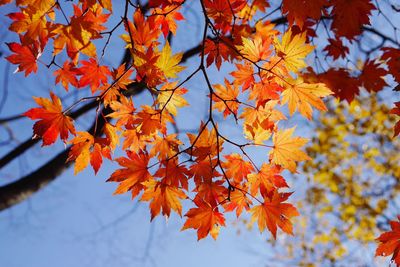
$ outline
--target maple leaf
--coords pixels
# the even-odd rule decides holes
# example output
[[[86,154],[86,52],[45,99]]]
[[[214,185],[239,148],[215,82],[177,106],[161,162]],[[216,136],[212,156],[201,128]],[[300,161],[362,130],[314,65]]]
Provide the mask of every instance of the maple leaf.
[[[370,0],[354,0],[350,1],[346,0],[334,0],[330,2],[333,7],[332,12],[333,17],[333,21],[331,26],[336,35],[345,37],[350,40],[354,39],[355,36],[359,35],[362,31],[362,26],[370,23],[369,17],[371,13],[371,11],[376,9]]]
[[[108,76],[112,75],[110,70],[109,70],[107,66],[103,66],[99,65],[97,61],[95,59],[91,58],[90,57],[89,61],[82,61],[82,67],[79,68],[79,70],[82,74],[82,75],[79,81],[80,86],[83,87],[89,85],[92,92],[93,93],[98,90],[99,90],[100,84],[106,84],[107,82]]]
[[[270,49],[271,43],[272,40],[270,38],[266,38],[262,39],[261,35],[256,35],[254,39],[253,39],[242,37],[242,45],[238,46],[237,47],[243,56],[250,60],[254,62],[257,62],[261,60],[265,60],[269,57],[272,52]]]
[[[77,136],[70,141],[72,145],[68,155],[67,162],[71,161],[75,161],[74,172],[75,175],[87,167],[90,161],[90,163],[96,175],[101,166],[103,161],[103,156],[111,160],[111,157],[109,147],[96,141],[94,137],[90,133],[86,132],[77,132]]]
[[[134,106],[131,98],[124,97],[120,97],[119,101],[114,101],[110,102],[110,107],[114,112],[111,113],[106,116],[115,119],[117,119],[116,125],[119,129],[123,126],[124,126],[128,127],[133,126],[135,117],[134,114],[135,110],[136,110]]]
[[[219,212],[217,207],[213,207],[209,204],[200,199],[195,199],[194,202],[198,208],[191,208],[184,216],[188,217],[184,225],[181,230],[184,230],[190,228],[197,229],[197,235],[199,240],[206,237],[210,233],[215,240],[218,236],[219,230],[219,226],[225,226],[225,220],[222,213]]]
[[[214,91],[212,95],[212,99],[215,103],[214,102],[213,108],[217,109],[221,112],[223,111],[224,118],[230,114],[232,113],[236,115],[237,115],[237,111],[239,108],[239,104],[237,98],[239,94],[239,90],[237,86],[233,84],[232,86],[229,81],[226,79],[223,81],[225,82],[225,86],[218,84],[213,85],[214,89]]]
[[[251,220],[253,222],[257,221],[260,232],[263,232],[266,227],[272,234],[275,239],[276,239],[277,226],[281,229],[286,233],[293,235],[292,224],[290,219],[295,216],[299,216],[297,209],[291,204],[282,202],[287,200],[292,193],[279,193],[276,189],[273,192],[264,198],[264,203],[257,205],[250,209],[252,215]]]
[[[282,0],[282,13],[287,14],[288,20],[291,26],[295,23],[301,28],[302,28],[307,19],[310,18],[316,20],[320,18],[323,11],[323,8],[329,6],[328,0]]]
[[[167,160],[162,162],[159,169],[155,172],[154,176],[162,178],[162,182],[170,185],[175,187],[179,187],[185,189],[187,192],[188,188],[188,181],[190,174],[189,170],[187,169],[185,165],[181,164],[179,164],[177,159],[175,156],[175,158]]]
[[[24,113],[23,115],[28,117],[33,120],[40,119],[33,125],[33,130],[35,135],[41,137],[43,141],[42,145],[45,146],[53,144],[56,140],[59,135],[64,142],[68,139],[69,133],[75,135],[75,130],[72,119],[64,114],[62,106],[61,101],[54,93],[50,92],[51,99],[38,97],[34,97],[35,102],[42,107],[38,108],[33,108]]]
[[[76,69],[75,65],[71,62],[67,60],[64,63],[63,67],[53,72],[56,77],[56,81],[55,82],[57,85],[60,81],[62,85],[68,92],[69,87],[69,83],[70,84],[75,87],[78,88],[80,87],[77,77],[78,75],[82,75],[82,73],[77,67]]]
[[[355,95],[358,95],[359,93],[360,80],[355,77],[351,77],[349,73],[346,69],[341,68],[339,69],[330,69],[326,72],[318,75],[319,80],[322,82],[334,92],[335,97],[337,97],[341,100],[345,100],[349,103],[354,99]]]
[[[283,60],[287,69],[296,73],[301,69],[307,66],[304,60],[305,58],[314,48],[312,45],[306,44],[306,32],[299,34],[293,35],[291,28],[286,32],[285,32],[282,38],[282,43],[275,37],[275,47],[277,55]]]
[[[294,83],[287,85],[285,89],[282,94],[282,104],[288,103],[289,111],[291,116],[298,109],[300,113],[311,121],[312,111],[311,105],[321,111],[327,111],[326,107],[321,98],[329,95],[334,93],[323,83],[316,83],[312,84],[304,83],[302,79],[298,78],[297,80],[293,81]]]
[[[160,110],[155,110],[147,105],[142,106],[142,111],[137,113],[135,118],[134,123],[138,125],[137,129],[141,134],[145,135],[150,136],[154,134],[158,131],[166,135],[166,122],[174,122],[170,114],[164,112],[160,112]]]
[[[274,190],[278,188],[289,187],[284,178],[280,174],[282,170],[280,167],[271,164],[263,163],[261,169],[256,173],[252,173],[247,175],[248,181],[248,187],[249,185],[251,195],[256,196],[259,190],[261,195],[265,196]]]
[[[240,216],[243,211],[243,209],[247,211],[248,210],[250,209],[250,204],[251,206],[252,202],[246,195],[246,187],[240,189],[236,186],[235,190],[231,192],[230,193],[230,201],[226,204],[224,206],[225,211],[227,212],[231,211],[236,210],[236,214],[237,218]]]
[[[383,52],[382,59],[387,61],[386,63],[389,69],[389,72],[399,84],[400,82],[400,60],[398,60],[400,57],[400,49],[393,48],[389,47],[385,47],[381,49],[383,50]]]
[[[94,143],[94,139],[92,135],[87,132],[77,132],[77,136],[71,140],[71,144],[73,144],[69,153],[68,157],[67,162],[70,161],[75,160],[74,173],[75,175],[81,171],[86,168],[90,161],[90,149]],[[99,165],[95,163],[95,166]],[[95,169],[96,173],[98,169]]]
[[[225,45],[225,43],[221,41],[215,41],[208,38],[205,42],[204,47],[204,54],[207,55],[206,62],[208,68],[214,61],[218,70],[221,68],[222,60],[227,61],[232,58],[232,56],[231,51],[229,47]]]
[[[146,188],[141,198],[141,201],[151,201],[150,205],[151,217],[152,221],[162,210],[162,214],[168,217],[170,216],[171,209],[178,213],[181,217],[182,207],[181,203],[179,199],[187,199],[186,195],[183,191],[178,188],[158,181],[151,179],[142,183]]]
[[[7,43],[10,50],[15,53],[5,58],[9,61],[14,64],[18,64],[18,67],[16,71],[20,72],[25,71],[25,76],[27,76],[32,72],[36,73],[38,68],[37,63],[37,59],[40,57],[41,53],[37,42],[31,45],[22,45],[18,43],[12,42],[14,43]]]
[[[274,134],[273,139],[273,149],[269,152],[270,156],[271,162],[289,170],[292,172],[296,172],[296,161],[310,160],[306,153],[299,149],[307,143],[308,139],[299,137],[290,138],[295,130],[295,127],[285,130],[280,130]]]
[[[139,151],[139,153],[135,153],[130,151],[126,151],[128,158],[122,157],[115,159],[120,166],[124,167],[113,172],[107,181],[119,182],[120,183],[114,193],[115,194],[123,194],[131,190],[132,198],[136,197],[145,187],[142,183],[148,181],[152,177],[148,170],[147,166],[150,159],[147,153],[143,151]]]
[[[170,83],[166,83],[159,89],[156,102],[158,103],[161,109],[165,109],[170,113],[175,116],[177,116],[177,108],[179,108],[190,105],[188,103],[182,96],[183,95],[187,93],[187,89],[181,87],[177,88],[178,81],[177,81]]]
[[[183,15],[179,12],[179,7],[173,6],[175,5],[171,5],[165,7],[161,9],[159,8],[155,8],[152,15],[156,15],[155,23],[161,25],[161,31],[163,32],[164,38],[167,38],[168,33],[171,31],[174,35],[176,34],[177,26],[177,21],[179,21],[184,20],[184,19]],[[159,15],[161,14],[167,14],[165,15]]]
[[[368,61],[364,64],[361,75],[359,77],[364,88],[369,92],[377,92],[383,89],[387,84],[384,79],[385,78],[383,77],[387,75],[387,71],[384,68],[380,67],[380,64],[373,61]]]
[[[177,140],[177,134],[171,134],[167,136],[162,136],[157,135],[154,137],[154,141],[152,142],[153,146],[151,150],[150,151],[150,156],[153,156],[158,155],[158,159],[161,160],[166,159],[173,156],[179,151],[179,145],[183,144],[182,143],[178,138]]]
[[[196,189],[193,191],[197,192],[196,198],[200,198],[208,203],[212,206],[215,207],[226,200],[228,196],[228,189],[224,186],[225,180],[218,180],[214,181],[211,179],[207,180],[204,180],[202,183],[196,184]]]
[[[223,140],[221,139],[217,143],[217,134],[214,126],[210,131],[202,123],[200,127],[200,131],[199,136],[189,133],[187,133],[188,139],[189,137],[190,142],[193,147],[190,152],[192,156],[195,156],[200,161],[207,157],[212,157],[216,156],[218,152],[222,151]],[[217,149],[217,144],[218,143],[219,147]]]
[[[168,41],[167,41],[161,52],[161,53],[157,60],[155,65],[160,69],[163,71],[164,75],[168,78],[177,78],[177,73],[178,73],[185,69],[186,67],[178,65],[181,60],[183,53],[178,53],[174,55],[172,55],[172,51]]]
[[[157,26],[156,28],[156,20],[155,16],[151,16],[148,18],[146,20],[141,11],[141,9],[137,9],[134,14],[134,24],[129,20],[127,24],[125,21],[125,28],[128,33],[121,36],[121,37],[127,44],[128,48],[144,46],[145,47],[150,47],[158,38],[161,32]],[[132,41],[135,42],[132,47]]]
[[[226,155],[223,157],[227,160],[221,164],[224,169],[226,174],[228,178],[233,178],[234,182],[237,183],[241,183],[243,179],[247,177],[247,175],[253,171],[254,171],[254,167],[253,166],[250,162],[243,160],[243,159],[239,154],[235,153],[233,154]]]
[[[235,64],[237,68],[237,70],[230,73],[230,75],[231,75],[235,78],[233,83],[238,86],[241,85],[242,87],[242,91],[245,91],[255,83],[254,74],[254,69],[251,63],[246,61],[244,65],[239,64]]]
[[[381,234],[376,240],[380,242],[380,243],[376,250],[375,256],[385,256],[385,257],[390,255],[393,254],[391,260],[395,262],[398,267],[400,264],[400,253],[399,255],[400,249],[400,216],[398,216],[398,221],[390,221],[391,231],[386,232]]]
[[[343,43],[339,38],[337,39],[328,38],[329,44],[324,49],[328,54],[328,55],[333,57],[334,60],[338,59],[340,57],[344,59],[349,52],[349,48],[343,44]]]

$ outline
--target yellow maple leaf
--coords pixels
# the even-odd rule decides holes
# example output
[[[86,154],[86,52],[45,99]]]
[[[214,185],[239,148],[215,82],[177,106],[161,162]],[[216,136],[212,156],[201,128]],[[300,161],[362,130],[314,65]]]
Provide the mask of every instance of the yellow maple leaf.
[[[166,43],[162,50],[160,55],[157,60],[155,65],[160,69],[163,71],[164,75],[168,78],[176,78],[178,73],[185,69],[187,67],[177,65],[181,60],[183,53],[178,53],[174,55],[172,55],[172,51],[170,46],[168,42],[166,42]]]
[[[289,170],[292,172],[296,172],[296,162],[299,161],[310,160],[311,158],[304,152],[299,149],[307,143],[308,139],[299,137],[290,138],[295,130],[295,127],[285,130],[280,130],[274,134],[273,139],[273,149],[269,152],[270,156],[271,162]]]
[[[261,36],[257,35],[253,40],[250,38],[246,38],[242,37],[242,41],[243,45],[241,46],[237,46],[237,47],[243,56],[254,62],[256,62],[262,60],[266,60],[271,53],[271,51],[269,48],[271,44],[271,40],[268,38],[262,39]]]
[[[312,110],[311,106],[315,107],[316,109],[324,111],[327,110],[325,105],[321,99],[321,98],[329,95],[334,93],[323,83],[317,83],[313,84],[305,83],[300,77],[292,84],[286,85],[286,89],[282,92],[282,104],[288,103],[289,110],[290,116],[298,109],[301,114],[310,120],[312,114]]]
[[[284,61],[287,69],[296,73],[301,69],[307,66],[304,60],[307,55],[314,49],[314,46],[305,43],[306,41],[306,32],[299,34],[293,36],[291,29],[290,29],[282,36],[282,43],[275,37],[275,47],[277,55]]]
[[[176,82],[168,83],[164,84],[160,90],[158,95],[157,98],[157,103],[159,104],[160,108],[160,109],[164,108],[173,115],[176,116],[177,114],[177,108],[180,108],[189,105],[185,98],[181,96],[186,93],[188,89],[182,88],[176,88],[176,87],[178,83],[176,80]]]

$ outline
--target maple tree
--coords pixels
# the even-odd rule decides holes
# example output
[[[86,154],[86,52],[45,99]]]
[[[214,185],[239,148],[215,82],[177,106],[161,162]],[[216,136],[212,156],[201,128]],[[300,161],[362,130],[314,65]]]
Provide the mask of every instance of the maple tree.
[[[199,240],[210,235],[216,239],[221,227],[226,225],[226,213],[235,211],[237,217],[249,215],[261,232],[267,230],[276,238],[278,228],[288,234],[293,234],[293,218],[300,215],[296,207],[288,201],[292,193],[285,176],[298,172],[299,162],[317,160],[318,152],[310,155],[303,151],[309,139],[294,134],[300,127],[289,127],[282,121],[293,122],[298,114],[311,123],[315,109],[322,112],[329,110],[323,100],[334,98],[354,104],[363,87],[371,95],[400,82],[400,46],[397,40],[397,26],[390,21],[377,0],[282,0],[277,5],[274,1],[216,0],[151,0],[145,4],[128,0],[114,3],[110,0],[83,0],[62,3],[55,0],[0,0],[0,6],[14,5],[18,11],[7,14],[10,21],[9,30],[15,33],[16,40],[7,43],[9,54],[6,59],[27,76],[50,70],[54,77],[54,86],[62,87],[65,93],[82,91],[86,95],[67,105],[51,89],[50,98],[34,97],[38,106],[23,112],[24,116],[36,121],[33,126],[33,138],[15,147],[0,159],[0,166],[4,167],[42,139],[42,147],[51,145],[59,140],[69,147],[30,175],[0,188],[1,197],[0,210],[6,209],[20,202],[56,177],[60,170],[73,163],[75,175],[90,165],[97,174],[106,158],[119,164],[106,181],[118,183],[114,194],[131,194],[132,198],[149,203],[151,219],[161,214],[168,217],[174,212],[185,217],[182,229],[195,229]],[[205,120],[198,119],[196,130],[182,134],[176,124],[182,112],[195,106],[197,101],[188,96],[194,91],[189,85],[194,78],[200,78],[206,91],[197,98],[205,98],[208,106]],[[202,18],[202,33],[196,37],[196,46],[175,53],[174,36],[179,35],[180,22],[185,21],[185,7],[193,4]],[[393,253],[393,258],[398,265],[399,242],[394,242],[398,225],[393,221],[392,231],[381,236],[377,255]],[[123,61],[115,67],[105,60],[110,44],[116,40],[123,41]],[[85,131],[74,122],[91,109],[95,109],[92,127]],[[394,37],[373,27],[372,16],[381,17],[393,28]],[[222,128],[227,122],[242,130],[240,138],[233,138]],[[362,38],[369,34],[378,39],[378,45],[365,46]],[[254,149],[263,149],[264,157],[260,164],[250,153]],[[148,102],[137,101],[133,96],[145,91],[150,95]],[[388,4],[386,8],[395,15],[399,12],[397,6]],[[385,112],[400,115],[398,101],[394,108]],[[400,133],[400,122],[393,126],[395,137]],[[217,70],[223,79],[218,79],[211,74]],[[193,61],[192,67],[184,64],[190,57]],[[183,202],[189,209],[183,213]],[[332,186],[333,178],[325,186]],[[2,121],[12,121],[18,117]]]

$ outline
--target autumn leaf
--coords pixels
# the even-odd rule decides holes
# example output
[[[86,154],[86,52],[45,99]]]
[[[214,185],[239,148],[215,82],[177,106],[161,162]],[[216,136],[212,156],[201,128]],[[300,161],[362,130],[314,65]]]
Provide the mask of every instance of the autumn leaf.
[[[40,136],[43,140],[43,146],[50,145],[54,143],[59,135],[64,142],[68,139],[69,133],[75,135],[75,130],[72,119],[64,114],[62,106],[61,101],[54,93],[50,92],[51,101],[50,99],[38,97],[34,97],[35,102],[42,107],[38,108],[33,108],[24,113],[23,115],[28,117],[33,120],[40,120],[34,124],[33,129],[35,136]]]
[[[376,240],[380,243],[376,250],[375,256],[384,256],[386,257],[392,254],[393,254],[391,260],[395,262],[398,267],[400,264],[400,253],[399,255],[400,249],[400,216],[398,216],[398,221],[390,221],[391,230],[381,234]]]
[[[307,66],[304,60],[305,58],[314,48],[312,45],[306,44],[306,32],[299,34],[293,35],[291,28],[288,31],[284,33],[281,42],[277,39],[275,39],[275,47],[277,55],[281,58],[288,70],[292,71],[296,73],[301,69]]]
[[[166,83],[159,89],[157,97],[157,102],[160,106],[160,109],[165,109],[170,113],[175,116],[177,116],[177,108],[180,108],[189,105],[185,98],[184,99],[182,95],[186,94],[187,93],[187,89],[181,87],[177,88],[178,82],[179,81],[174,81],[176,82]]]
[[[282,170],[280,167],[271,164],[263,163],[260,169],[257,173],[252,173],[247,175],[248,181],[248,186],[250,190],[251,195],[255,196],[259,193],[264,196],[274,190],[280,188],[289,187],[284,178],[280,174]]]
[[[7,43],[10,50],[15,53],[5,58],[10,62],[19,66],[16,71],[20,72],[25,71],[25,76],[27,76],[32,72],[36,73],[38,68],[37,63],[37,59],[41,56],[41,52],[38,47],[38,45],[23,45],[18,43],[12,42],[14,43]]]
[[[243,56],[250,60],[254,62],[257,62],[261,60],[265,60],[269,57],[272,52],[270,49],[271,44],[271,40],[270,38],[266,38],[262,39],[261,35],[256,35],[254,39],[253,39],[242,37],[242,45],[237,47]]]
[[[232,154],[226,155],[223,157],[227,160],[222,163],[222,167],[225,168],[225,172],[228,178],[233,178],[233,181],[237,183],[241,183],[243,179],[247,177],[247,175],[253,171],[254,171],[254,167],[253,166],[250,162],[243,160],[242,156],[236,153]]]
[[[112,75],[110,70],[109,70],[107,66],[103,66],[98,64],[98,63],[95,59],[91,58],[90,57],[89,61],[82,61],[82,67],[79,68],[79,70],[82,74],[82,75],[79,81],[80,86],[83,87],[89,85],[92,92],[93,93],[99,90],[101,84],[106,84],[108,79],[109,78],[107,77]]]
[[[232,86],[229,81],[225,78],[225,86],[220,84],[217,84],[213,85],[214,89],[214,91],[212,95],[212,100],[216,103],[214,103],[213,107],[221,112],[223,111],[224,118],[230,114],[232,113],[236,115],[237,115],[237,111],[239,108],[239,104],[237,98],[239,94],[239,90],[237,86],[233,84]]]
[[[230,73],[235,79],[233,80],[234,85],[238,85],[242,86],[242,91],[244,91],[248,89],[255,83],[253,66],[249,62],[245,62],[244,65],[239,64],[235,64],[237,69],[237,70],[234,71]]]
[[[235,190],[230,193],[230,201],[225,204],[224,205],[225,212],[229,212],[235,210],[236,210],[236,214],[237,218],[240,216],[243,211],[244,210],[248,211],[249,210],[252,203],[251,199],[246,195],[247,189],[246,187],[242,188],[235,188]]]
[[[171,209],[178,213],[181,217],[182,209],[182,205],[180,199],[185,199],[186,195],[183,191],[178,188],[171,185],[159,182],[153,179],[151,179],[142,183],[146,188],[141,198],[141,201],[150,201],[151,220],[153,220],[160,212],[167,217],[170,217]]]
[[[354,39],[354,37],[360,34],[362,30],[362,26],[370,23],[369,17],[372,10],[376,9],[374,5],[370,0],[354,0],[350,1],[344,0],[334,0],[330,2],[333,7],[332,12],[333,17],[332,28],[336,35],[345,37],[350,40]]]
[[[297,209],[291,204],[282,202],[287,200],[292,193],[279,193],[275,190],[268,196],[264,198],[264,203],[257,205],[250,209],[252,215],[251,220],[253,222],[257,221],[260,232],[264,231],[265,227],[269,230],[276,240],[276,233],[278,227],[286,233],[293,235],[293,227],[291,221],[290,221],[292,217],[299,216]]]
[[[310,160],[306,153],[299,149],[306,144],[308,140],[306,138],[296,137],[293,138],[291,137],[295,129],[295,127],[285,130],[280,130],[274,134],[273,139],[273,149],[269,152],[270,156],[271,162],[289,170],[292,172],[296,172],[296,162],[299,161]]]
[[[369,92],[377,92],[381,90],[386,86],[388,85],[385,81],[383,77],[387,75],[387,71],[378,63],[372,61],[368,61],[364,64],[361,75],[360,74],[359,78],[361,81],[364,88]]]
[[[328,54],[328,55],[333,57],[334,61],[335,60],[341,57],[341,58],[345,58],[348,53],[349,53],[349,48],[343,44],[343,42],[339,39],[334,39],[330,38],[328,39],[329,43],[324,49]]]
[[[210,39],[206,39],[204,46],[204,54],[207,55],[206,61],[207,65],[207,67],[211,65],[214,61],[218,70],[219,70],[221,66],[223,60],[227,61],[232,58],[231,50],[222,41],[215,41]]]
[[[315,19],[313,20],[318,20],[321,16],[323,12],[323,8],[329,5],[327,0],[282,0],[282,13],[287,14],[288,20],[291,26],[296,23],[302,29],[305,22],[306,22],[308,18]]]
[[[121,96],[119,100],[120,101],[112,101],[110,104],[110,108],[114,111],[106,116],[117,120],[116,125],[119,129],[120,128],[124,125],[128,127],[128,128],[132,126],[134,123],[135,116],[134,115],[135,110],[136,110],[134,106],[131,98],[123,97]]]
[[[94,143],[94,139],[92,135],[87,132],[77,132],[77,136],[71,140],[72,147],[69,153],[67,161],[70,161],[75,160],[74,173],[75,175],[87,167],[90,161],[90,149]],[[95,166],[99,164],[95,163],[94,163]],[[95,169],[96,173],[98,169]]]
[[[183,54],[181,53],[177,53],[179,54],[172,55],[172,51],[168,41],[167,41],[161,52],[160,56],[159,56],[155,65],[160,69],[163,71],[164,75],[168,78],[177,78],[177,73],[178,73],[185,69],[186,67],[178,65],[181,60]]]
[[[382,56],[382,59],[387,61],[387,65],[390,73],[399,84],[400,82],[400,61],[397,59],[400,58],[400,49],[398,49],[390,47],[385,47],[381,50],[384,52]]]
[[[68,92],[69,87],[69,83],[70,84],[76,88],[79,88],[80,86],[78,81],[77,76],[82,74],[82,73],[77,67],[76,69],[75,65],[71,62],[67,60],[64,63],[63,67],[53,72],[56,77],[56,81],[55,82],[57,85],[60,81],[62,85]]]
[[[161,29],[165,38],[167,38],[168,33],[171,32],[175,35],[176,34],[177,26],[177,21],[179,21],[184,20],[184,19],[183,15],[179,12],[179,8],[173,5],[169,6],[165,6],[164,8],[155,8],[152,15],[156,15],[155,23],[161,25]],[[165,15],[159,15],[161,14],[167,14]]]
[[[334,96],[339,98],[341,100],[346,100],[349,104],[353,100],[355,96],[359,94],[359,86],[361,86],[360,80],[356,77],[352,77],[349,72],[345,69],[341,68],[342,69],[330,69],[326,72],[318,75],[319,80],[325,84],[329,88],[334,92]]]
[[[107,158],[111,160],[111,152],[109,147],[105,143],[99,142],[88,132],[77,132],[77,136],[70,141],[72,145],[68,155],[67,162],[71,161],[75,161],[74,170],[74,174],[78,173],[87,167],[89,163],[90,163],[96,175],[103,162],[103,157]]]
[[[326,107],[321,98],[329,95],[334,93],[323,83],[316,83],[312,84],[304,83],[302,79],[300,77],[291,84],[288,84],[282,94],[282,104],[288,103],[289,111],[291,116],[298,109],[300,113],[311,121],[312,111],[311,105],[321,111],[327,111]]]
[[[115,159],[122,168],[117,170],[113,172],[107,181],[119,182],[118,188],[115,190],[114,194],[123,194],[131,190],[132,198],[136,197],[145,187],[142,183],[148,181],[152,177],[147,168],[150,159],[147,153],[140,151],[136,153],[129,151],[126,151],[128,158],[122,157]]]
[[[184,225],[181,230],[185,230],[190,228],[197,229],[198,240],[205,238],[209,233],[215,239],[217,238],[219,231],[219,226],[225,226],[225,219],[222,213],[219,212],[217,207],[213,207],[209,204],[200,199],[197,199],[194,201],[197,207],[198,208],[191,208],[184,216],[188,217]]]
[[[179,151],[179,145],[183,144],[182,143],[178,138],[177,140],[177,134],[171,134],[167,136],[162,136],[157,135],[154,137],[154,141],[152,142],[153,146],[150,151],[150,156],[155,156],[156,154],[159,160],[163,160],[173,156]]]

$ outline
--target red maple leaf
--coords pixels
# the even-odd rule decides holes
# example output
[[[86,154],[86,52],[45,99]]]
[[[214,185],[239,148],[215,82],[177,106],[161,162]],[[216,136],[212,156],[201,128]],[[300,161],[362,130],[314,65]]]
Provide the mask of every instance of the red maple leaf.
[[[43,140],[43,146],[48,145],[54,143],[59,135],[64,142],[68,139],[69,133],[75,134],[75,130],[72,119],[68,116],[63,113],[62,105],[60,100],[54,93],[50,92],[51,102],[48,98],[34,97],[35,102],[42,108],[33,108],[22,114],[34,120],[41,119],[33,125],[33,129],[35,136],[40,136]]]

